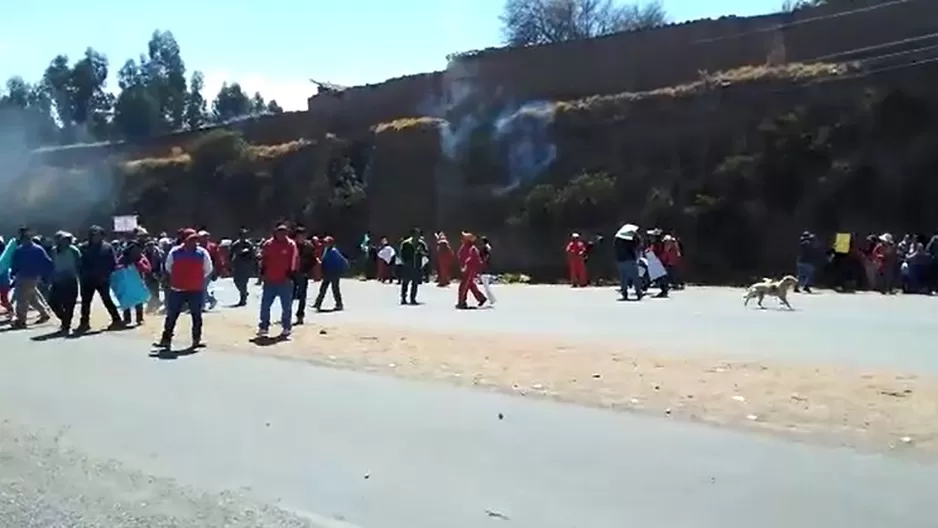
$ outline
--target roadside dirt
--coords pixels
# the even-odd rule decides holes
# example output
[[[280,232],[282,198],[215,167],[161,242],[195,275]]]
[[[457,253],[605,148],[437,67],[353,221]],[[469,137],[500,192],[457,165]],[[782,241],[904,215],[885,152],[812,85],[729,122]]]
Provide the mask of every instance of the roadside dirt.
[[[210,349],[301,360],[330,366],[388,374],[401,377],[488,388],[519,395],[548,398],[575,403],[794,436],[801,439],[883,451],[905,451],[938,454],[938,379],[894,372],[855,370],[838,366],[736,361],[717,357],[685,359],[656,355],[653,351],[628,349],[619,344],[599,342],[566,342],[493,335],[465,335],[419,332],[391,327],[332,324],[297,327],[291,341],[254,344],[255,321],[253,312],[230,310],[207,315],[206,336]],[[123,334],[138,337],[143,333],[156,340],[163,318],[151,316],[145,327]],[[188,346],[189,322],[183,316],[177,331],[179,346]]]

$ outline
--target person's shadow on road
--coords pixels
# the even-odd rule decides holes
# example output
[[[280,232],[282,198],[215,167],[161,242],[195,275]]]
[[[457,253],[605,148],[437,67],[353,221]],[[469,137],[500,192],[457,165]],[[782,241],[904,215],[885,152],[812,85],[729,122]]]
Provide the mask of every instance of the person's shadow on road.
[[[91,330],[76,332],[72,332],[61,336],[68,339],[79,339],[93,336],[98,335],[103,333],[105,331],[102,329],[95,329]]]
[[[250,339],[249,338],[249,342],[257,346],[262,347],[266,347],[270,346],[275,345],[282,342],[286,342],[288,339],[283,337],[277,336],[257,336]]]
[[[59,338],[66,338],[71,336],[68,333],[68,332],[58,329],[57,330],[50,332],[30,337],[30,340],[34,342],[43,342]]]
[[[154,348],[149,355],[152,358],[162,360],[174,360],[196,354],[200,348],[193,346],[186,347],[188,348],[178,349]]]

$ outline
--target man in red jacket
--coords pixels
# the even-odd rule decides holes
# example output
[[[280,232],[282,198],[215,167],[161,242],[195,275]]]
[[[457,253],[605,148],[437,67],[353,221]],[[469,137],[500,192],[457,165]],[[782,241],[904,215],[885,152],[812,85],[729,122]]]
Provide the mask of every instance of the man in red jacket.
[[[471,233],[464,232],[462,243],[457,255],[461,271],[460,284],[459,282],[457,309],[468,309],[467,301],[468,293],[472,292],[480,307],[484,305],[487,300],[478,287],[476,280],[481,272],[484,264],[479,251],[475,244],[475,236]]]
[[[258,329],[258,337],[266,337],[269,333],[271,308],[275,299],[279,299],[281,310],[281,339],[285,339],[290,336],[292,328],[292,307],[294,288],[293,279],[298,267],[298,250],[295,242],[288,237],[288,228],[284,225],[278,225],[271,239],[264,242],[261,252],[261,277],[263,281]]]
[[[581,239],[579,233],[572,233],[569,241],[565,249],[567,257],[569,272],[569,278],[571,287],[585,287],[588,282],[586,260],[587,246]]]
[[[158,345],[169,350],[178,318],[184,308],[188,308],[192,321],[192,348],[202,347],[202,318],[205,282],[213,273],[212,261],[207,251],[198,245],[199,237],[194,230],[188,229],[181,233],[182,245],[174,247],[166,256],[164,266],[169,278],[169,288],[167,292],[165,317],[163,334]]]

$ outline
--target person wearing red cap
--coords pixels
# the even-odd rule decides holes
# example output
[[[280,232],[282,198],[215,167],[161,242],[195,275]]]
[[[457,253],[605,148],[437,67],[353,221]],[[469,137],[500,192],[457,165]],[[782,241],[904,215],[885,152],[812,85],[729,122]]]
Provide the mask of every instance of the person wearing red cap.
[[[294,288],[293,279],[298,267],[298,250],[295,242],[288,237],[289,229],[284,225],[277,225],[273,237],[264,243],[261,252],[261,273],[263,281],[258,329],[258,337],[265,337],[269,334],[271,308],[275,299],[279,299],[281,310],[281,338],[289,338],[292,328],[292,307]]]
[[[481,308],[488,300],[479,289],[476,280],[484,267],[484,263],[478,248],[475,243],[476,238],[473,234],[464,232],[462,244],[458,251],[457,256],[461,271],[461,275],[459,283],[457,309],[468,309],[467,301],[468,293],[471,292]]]
[[[165,304],[166,308],[163,333],[158,345],[163,348],[170,348],[176,324],[179,316],[187,307],[192,320],[192,348],[202,347],[202,317],[204,302],[204,282],[213,274],[213,266],[211,258],[207,251],[199,245],[199,237],[195,230],[188,229],[179,234],[184,243],[173,248],[166,256],[164,266],[169,278],[169,287]]]

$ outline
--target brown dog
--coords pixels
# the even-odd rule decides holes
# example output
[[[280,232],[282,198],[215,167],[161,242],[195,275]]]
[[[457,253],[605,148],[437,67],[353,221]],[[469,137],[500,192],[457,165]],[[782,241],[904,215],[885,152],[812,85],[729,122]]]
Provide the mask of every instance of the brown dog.
[[[776,297],[780,303],[792,311],[794,309],[787,300],[788,292],[797,286],[798,280],[793,276],[787,275],[777,281],[773,281],[765,277],[762,281],[749,286],[744,296],[744,306],[748,305],[748,302],[753,299],[758,299],[757,303],[760,308],[764,308],[763,301],[766,296]]]

